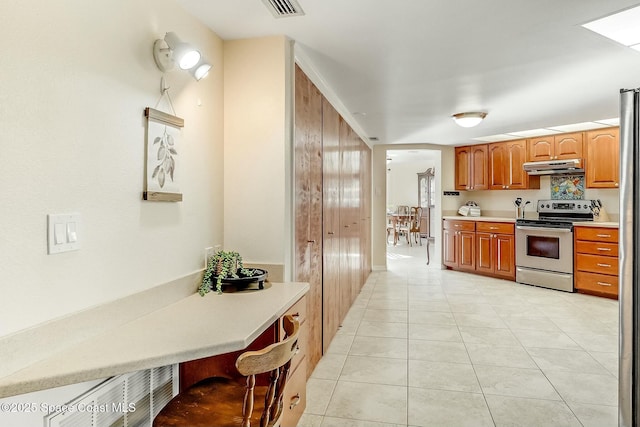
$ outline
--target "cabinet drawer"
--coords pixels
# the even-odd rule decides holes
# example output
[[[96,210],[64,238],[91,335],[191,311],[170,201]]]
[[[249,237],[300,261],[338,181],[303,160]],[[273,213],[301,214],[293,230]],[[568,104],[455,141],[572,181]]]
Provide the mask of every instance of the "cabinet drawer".
[[[476,225],[475,221],[469,221],[463,220],[459,221],[453,220],[445,220],[443,226],[444,229],[460,231],[475,231],[475,225]]]
[[[578,240],[576,243],[576,252],[581,253],[610,256],[618,256],[618,244],[612,243],[608,243]]]
[[[307,306],[306,297],[302,297],[301,299],[288,309],[285,313],[285,316],[289,314],[297,318],[301,326],[305,323],[307,315]],[[281,328],[281,338],[285,337],[284,336],[284,332]]]
[[[581,290],[592,291],[613,296],[618,296],[618,276],[612,276],[578,271],[575,274],[575,288]]]
[[[594,255],[582,254],[578,253],[576,256],[576,269],[580,271],[584,271],[603,274],[616,275],[618,274],[618,257],[609,257]]]
[[[501,234],[514,234],[514,224],[510,223],[496,222],[491,222],[478,221],[476,224],[476,232],[483,232]]]
[[[618,243],[618,228],[588,227],[575,227],[574,231],[576,240],[584,240],[604,242],[614,243]]]
[[[292,371],[296,369],[304,358],[306,354],[308,345],[308,339],[307,324],[303,324],[299,330],[298,337],[298,348],[292,359],[291,364],[291,369]]]
[[[283,427],[296,427],[296,426],[306,407],[306,361],[304,358],[299,367],[294,371],[290,371],[290,376],[284,391],[283,398],[283,415],[281,425]]]

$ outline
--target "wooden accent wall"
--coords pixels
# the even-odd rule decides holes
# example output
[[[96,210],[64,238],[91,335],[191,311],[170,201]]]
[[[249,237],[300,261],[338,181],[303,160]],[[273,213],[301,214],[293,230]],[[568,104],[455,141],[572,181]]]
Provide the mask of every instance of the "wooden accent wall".
[[[324,98],[323,103],[323,248],[323,261],[323,352],[327,350],[332,339],[339,327],[342,319],[340,311],[340,244],[341,240],[340,207],[341,196],[340,191],[340,168],[341,164],[340,141],[340,117],[338,113],[328,101]]]
[[[295,123],[294,153],[295,157],[295,261],[294,280],[310,282],[311,289],[307,296],[308,321],[309,325],[308,370],[309,376],[328,347],[371,271],[371,199],[371,150],[322,95],[300,68],[296,66]]]
[[[303,73],[296,73],[295,96],[295,140],[294,147],[295,177],[295,264],[294,269],[295,281],[310,282],[310,289],[307,295],[307,310],[308,338],[310,343],[322,342],[322,308],[323,304],[322,281],[323,260],[322,255],[322,226],[323,208],[322,179],[322,137],[323,133],[322,110],[322,95]],[[309,358],[309,366],[314,366],[322,356],[322,346],[310,345],[307,354]]]

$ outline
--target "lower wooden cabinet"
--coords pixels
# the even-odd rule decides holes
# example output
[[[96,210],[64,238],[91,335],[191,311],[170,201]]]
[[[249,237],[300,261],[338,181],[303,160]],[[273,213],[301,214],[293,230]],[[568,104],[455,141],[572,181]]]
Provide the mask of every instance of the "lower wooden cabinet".
[[[447,266],[456,269],[466,271],[474,271],[476,263],[475,250],[475,241],[476,237],[474,221],[454,220],[444,220],[443,225],[443,263]]]
[[[614,298],[618,298],[618,229],[601,227],[579,227],[574,227],[574,289],[579,292]]]
[[[486,222],[476,222],[476,229],[477,255],[476,268],[476,272],[512,280],[515,280],[515,247],[514,224],[508,223]]]
[[[496,222],[461,220],[450,220],[443,220],[443,264],[452,269],[476,273],[515,281],[515,247],[514,224],[509,222]]]
[[[281,424],[282,427],[296,427],[306,407],[306,386],[307,374],[306,360],[304,357],[290,374],[283,396],[283,416]]]

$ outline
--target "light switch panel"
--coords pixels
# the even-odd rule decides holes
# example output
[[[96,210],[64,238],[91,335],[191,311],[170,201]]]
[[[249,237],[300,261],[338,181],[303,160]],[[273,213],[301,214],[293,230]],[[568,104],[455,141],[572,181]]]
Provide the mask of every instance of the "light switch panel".
[[[50,214],[47,216],[48,220],[48,254],[55,254],[80,249],[81,233],[81,215],[77,213],[69,214]]]

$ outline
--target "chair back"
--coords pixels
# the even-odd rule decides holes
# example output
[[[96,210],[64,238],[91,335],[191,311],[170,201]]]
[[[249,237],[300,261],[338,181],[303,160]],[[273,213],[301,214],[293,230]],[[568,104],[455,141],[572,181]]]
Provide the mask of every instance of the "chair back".
[[[421,207],[411,207],[411,211],[410,214],[412,222],[412,228],[418,227],[420,226],[420,222],[423,212],[423,208]]]
[[[242,412],[243,419],[242,426],[249,427],[251,415],[253,411],[255,375],[263,373],[270,373],[268,388],[265,397],[265,403],[260,423],[261,427],[277,426],[283,413],[283,394],[287,379],[292,358],[298,347],[299,321],[291,315],[285,315],[283,319],[283,327],[287,336],[284,340],[270,345],[262,350],[242,353],[236,360],[236,367],[241,374],[247,377],[247,383]]]
[[[397,214],[400,215],[409,215],[410,211],[409,206],[404,205],[401,205],[397,206]]]

